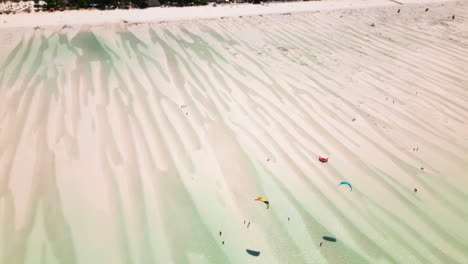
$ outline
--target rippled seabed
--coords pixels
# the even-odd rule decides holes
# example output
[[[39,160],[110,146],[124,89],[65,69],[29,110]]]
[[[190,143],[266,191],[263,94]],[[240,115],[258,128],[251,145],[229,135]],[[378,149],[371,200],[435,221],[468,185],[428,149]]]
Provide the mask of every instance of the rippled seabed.
[[[419,6],[409,7],[399,15],[391,8],[323,12],[304,14],[263,16],[184,22],[58,27],[0,30],[0,89],[0,263],[94,264],[111,263],[442,263],[468,263],[468,176],[468,55],[468,4],[449,4],[431,7],[431,15],[426,15]],[[262,195],[270,199],[270,209],[252,199]],[[329,164],[317,162],[318,155],[330,156]],[[337,185],[341,181],[352,182],[353,190]],[[246,249],[262,252],[257,257],[247,254]],[[454,22],[448,18],[456,9],[458,16]],[[336,242],[322,240],[323,235],[336,238]]]

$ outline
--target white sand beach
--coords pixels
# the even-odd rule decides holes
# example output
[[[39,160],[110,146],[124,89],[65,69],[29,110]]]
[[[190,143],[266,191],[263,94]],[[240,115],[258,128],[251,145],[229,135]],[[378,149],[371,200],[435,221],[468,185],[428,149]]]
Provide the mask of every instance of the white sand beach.
[[[55,264],[240,263],[341,263],[351,264],[376,263],[468,263],[468,73],[468,2],[439,0],[339,1],[228,5],[179,8],[153,8],[142,10],[86,11],[0,15],[0,264]],[[261,196],[270,199],[270,209],[254,198]],[[318,156],[330,157],[327,163],[318,162]],[[260,252],[259,257],[246,253],[247,249]],[[351,183],[353,190],[339,183],[344,181]]]

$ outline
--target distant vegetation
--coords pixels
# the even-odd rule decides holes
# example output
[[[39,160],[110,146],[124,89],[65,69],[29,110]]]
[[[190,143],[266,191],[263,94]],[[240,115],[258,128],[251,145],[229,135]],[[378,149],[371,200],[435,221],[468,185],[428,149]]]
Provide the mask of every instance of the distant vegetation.
[[[116,9],[143,8],[147,8],[148,4],[146,0],[48,0],[44,9],[50,11],[52,7],[54,10],[73,9],[93,8],[102,9]],[[34,0],[36,7],[40,8],[39,0]]]
[[[245,2],[259,4],[261,0],[49,0],[45,1],[39,0],[34,0],[34,11],[38,12],[43,11],[51,12],[78,9],[88,9],[92,8],[105,10],[114,9],[145,8],[152,6],[179,6],[177,7],[187,6],[206,5],[213,1],[218,3],[225,2],[235,2],[240,3]],[[21,5],[20,0],[0,0],[1,5],[0,8],[0,13],[14,13],[22,11],[31,12],[33,7],[30,1]],[[290,0],[279,0],[282,1],[292,1]],[[264,2],[269,0],[263,0]]]
[[[209,3],[208,0],[160,0],[160,3],[163,5],[176,6],[184,6],[201,5],[206,5]]]
[[[34,0],[34,11],[60,11],[74,9],[87,9],[91,8],[100,9],[118,9],[141,8],[146,8],[150,6],[157,6],[161,5],[172,6],[183,6],[206,5],[212,0],[50,0],[44,1]],[[21,2],[18,0],[0,0],[0,2],[3,6],[3,13],[13,13],[20,10],[15,7],[19,6],[15,3]],[[33,11],[28,9],[26,10],[21,11]]]

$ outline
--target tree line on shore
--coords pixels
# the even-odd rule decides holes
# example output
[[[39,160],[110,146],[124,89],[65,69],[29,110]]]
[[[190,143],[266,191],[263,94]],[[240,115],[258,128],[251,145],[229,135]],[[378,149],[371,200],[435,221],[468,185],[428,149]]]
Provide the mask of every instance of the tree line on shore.
[[[47,0],[47,9],[50,10],[50,8],[59,9],[57,10],[64,9],[80,9],[86,8],[109,9],[116,9],[143,8],[147,8],[148,4],[146,0]],[[36,2],[37,0],[33,0]]]
[[[104,10],[115,9],[144,8],[151,6],[158,6],[162,5],[169,6],[184,6],[203,5],[207,5],[210,0],[50,0],[44,1],[34,0],[34,7],[35,11],[58,11],[78,9],[88,9],[92,8]],[[7,13],[11,13],[15,11],[14,4],[20,2],[20,0],[0,0],[7,9],[2,12]],[[30,12],[31,10],[27,9],[22,11]]]
[[[187,6],[206,5],[210,2],[222,2],[226,1],[233,2],[246,2],[256,4],[260,3],[260,0],[49,0],[45,1],[41,0],[34,0],[34,11],[38,12],[43,11],[49,11],[47,12],[80,9],[99,9],[104,10],[117,9],[146,8],[152,6],[179,6],[177,7]],[[29,12],[33,11],[30,7],[19,10],[15,4],[21,2],[21,0],[0,0],[0,2],[3,6],[3,13],[0,7],[0,14],[5,13],[15,13],[15,11],[24,11]],[[293,0],[279,0],[282,1],[295,1]],[[272,0],[265,0],[268,1]]]

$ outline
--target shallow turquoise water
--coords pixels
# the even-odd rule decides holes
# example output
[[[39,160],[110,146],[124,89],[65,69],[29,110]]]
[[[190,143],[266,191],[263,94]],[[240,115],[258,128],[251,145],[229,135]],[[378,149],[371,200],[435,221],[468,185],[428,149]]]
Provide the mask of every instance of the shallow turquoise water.
[[[0,57],[0,216],[0,263],[329,263],[464,263],[468,261],[467,190],[465,173],[468,165],[467,110],[466,41],[466,22],[446,27],[430,23],[445,12],[441,6],[431,18],[382,18],[377,29],[365,28],[359,10],[342,20],[338,11],[323,13],[132,25],[72,26],[68,28],[18,29],[14,38],[6,40],[11,31],[0,35],[6,46]],[[258,196],[269,197],[271,209],[253,199]],[[337,186],[343,179],[353,183],[353,191]],[[324,165],[316,160],[319,155],[328,155],[331,161]],[[258,258],[247,254],[246,249],[260,251]],[[386,15],[387,9],[378,9],[375,14]],[[324,236],[336,238],[336,242],[325,241]],[[445,34],[460,41],[449,41]]]

